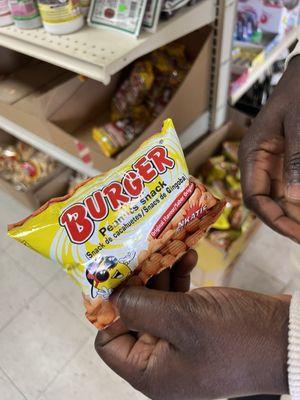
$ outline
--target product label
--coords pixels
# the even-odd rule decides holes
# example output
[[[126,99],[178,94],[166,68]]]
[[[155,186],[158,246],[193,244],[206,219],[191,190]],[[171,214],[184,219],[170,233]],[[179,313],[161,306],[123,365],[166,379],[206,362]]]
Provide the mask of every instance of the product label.
[[[101,25],[122,31],[137,36],[140,31],[145,11],[146,3],[147,0],[138,0],[134,1],[126,0],[94,0],[92,4],[92,8],[89,21],[92,24]]]
[[[6,16],[10,14],[10,13],[8,5],[8,1],[6,0],[0,0],[0,17],[2,16]]]
[[[11,12],[13,19],[22,21],[26,20],[30,20],[39,17],[39,12],[38,10],[36,1],[32,0],[10,0],[9,4]]]
[[[143,21],[143,26],[149,30],[154,32],[155,31],[156,31],[162,7],[162,0],[148,0],[147,3],[146,9]]]
[[[154,136],[143,144],[130,158],[108,173],[93,178],[77,189],[73,195],[64,200],[53,203],[42,212],[29,219],[21,228],[14,228],[14,233],[22,242],[64,266],[87,295],[108,297],[112,291],[122,280],[126,279],[139,264],[140,260],[139,255],[154,245],[159,246],[162,242],[161,235],[165,233],[165,228],[195,191],[195,185],[190,182],[188,171],[181,147],[172,123],[169,119],[165,124],[163,133]],[[107,269],[112,279],[97,278],[95,274],[101,270],[103,275]],[[91,287],[92,275],[94,279]]]
[[[90,6],[90,0],[80,0],[80,7],[86,8]]]
[[[71,21],[80,17],[81,17],[81,11],[80,7],[79,0],[39,0],[39,8],[42,20],[48,24],[57,24]]]
[[[188,4],[190,0],[167,0],[164,2],[163,11],[165,11],[170,12],[182,7]]]

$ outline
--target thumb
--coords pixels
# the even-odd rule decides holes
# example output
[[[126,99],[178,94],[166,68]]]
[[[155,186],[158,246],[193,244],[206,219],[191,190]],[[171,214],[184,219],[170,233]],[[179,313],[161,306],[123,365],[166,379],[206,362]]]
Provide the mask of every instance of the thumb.
[[[180,328],[179,324],[185,314],[183,305],[185,301],[189,301],[188,296],[182,293],[175,293],[152,290],[142,287],[125,287],[114,300],[119,312],[121,319],[128,329],[137,332],[145,332],[175,344],[178,338],[178,332]]]
[[[286,138],[285,157],[285,191],[287,200],[294,202],[300,202],[300,119],[299,114],[300,110],[292,110],[293,116],[289,116],[288,121],[285,125]]]

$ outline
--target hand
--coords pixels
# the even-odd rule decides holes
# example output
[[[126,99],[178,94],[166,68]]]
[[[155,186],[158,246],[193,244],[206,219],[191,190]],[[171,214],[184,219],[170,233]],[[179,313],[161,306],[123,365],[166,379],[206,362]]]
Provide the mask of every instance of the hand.
[[[257,214],[265,223],[278,232],[300,243],[300,56],[296,56],[290,63],[284,75],[267,104],[258,116],[250,130],[242,142],[240,149],[240,160],[242,176],[242,182],[245,204]]]
[[[287,372],[287,342],[288,332],[289,298],[278,298],[232,289],[219,288],[199,289],[186,294],[180,293],[162,292],[145,288],[132,287],[124,289],[115,301],[124,324],[130,332],[121,329],[116,325],[98,333],[95,344],[96,349],[101,358],[118,374],[151,399],[158,400],[190,400],[209,399],[262,393],[279,394],[288,393]]]

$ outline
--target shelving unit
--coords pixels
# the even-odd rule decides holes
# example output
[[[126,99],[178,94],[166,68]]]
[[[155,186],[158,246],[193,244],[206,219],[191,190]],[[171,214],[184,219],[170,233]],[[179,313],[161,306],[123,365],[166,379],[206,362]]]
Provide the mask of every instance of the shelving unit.
[[[43,28],[32,30],[20,30],[13,26],[0,28],[0,45],[69,70],[108,84],[112,75],[119,71],[138,58],[164,45],[213,22],[215,18],[215,2],[210,0],[203,0],[197,5],[190,7],[186,7],[181,10],[172,18],[166,21],[160,22],[157,33],[144,33],[137,39],[125,34],[103,29],[98,29],[86,27],[71,35],[57,36],[49,35]]]
[[[249,75],[244,83],[236,90],[230,95],[230,104],[232,105],[236,104],[239,100],[253,85],[272,65],[278,58],[284,50],[291,46],[296,39],[299,34],[299,28],[296,28],[290,32],[282,38],[282,39],[270,52],[265,59],[263,63],[254,68]]]

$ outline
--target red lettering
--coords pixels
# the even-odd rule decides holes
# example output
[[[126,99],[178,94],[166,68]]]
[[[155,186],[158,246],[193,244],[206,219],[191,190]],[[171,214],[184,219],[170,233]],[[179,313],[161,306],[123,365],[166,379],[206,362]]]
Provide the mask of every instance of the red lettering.
[[[129,202],[130,201],[130,197],[123,193],[122,190],[122,185],[118,182],[114,182],[109,185],[102,190],[104,194],[108,199],[113,210],[117,210],[121,205]]]
[[[172,158],[168,157],[168,154],[166,148],[158,146],[153,149],[149,151],[147,155],[150,160],[152,161],[159,173],[165,173],[168,168],[170,169],[174,167],[174,161]]]
[[[102,220],[107,216],[108,212],[108,207],[106,202],[104,198],[103,197],[102,192],[98,191],[92,195],[87,197],[84,202],[92,219],[97,220]]]
[[[145,182],[149,182],[151,181],[158,175],[156,170],[153,167],[152,163],[145,158],[145,156],[141,158],[133,165],[134,169],[136,169],[139,174],[143,179]]]
[[[90,238],[93,233],[94,229],[94,224],[92,220],[87,216],[87,211],[84,205],[80,204],[75,204],[70,207],[64,211],[60,218],[60,225],[66,228],[66,230],[70,239],[73,243],[80,244],[84,243]]]
[[[135,171],[128,171],[123,179],[123,185],[126,192],[132,197],[136,197],[140,195],[143,189],[143,182],[142,180]]]

